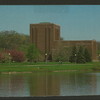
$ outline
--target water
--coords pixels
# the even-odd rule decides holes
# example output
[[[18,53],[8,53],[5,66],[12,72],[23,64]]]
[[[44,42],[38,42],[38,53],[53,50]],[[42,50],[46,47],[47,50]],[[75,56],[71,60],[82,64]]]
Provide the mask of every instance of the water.
[[[25,74],[26,73],[9,74],[0,74],[0,97],[7,97],[11,96],[15,97],[38,96],[69,96],[92,95],[100,95],[100,73],[88,73],[70,72],[53,72],[55,73],[47,72],[37,72],[33,73],[29,73]]]

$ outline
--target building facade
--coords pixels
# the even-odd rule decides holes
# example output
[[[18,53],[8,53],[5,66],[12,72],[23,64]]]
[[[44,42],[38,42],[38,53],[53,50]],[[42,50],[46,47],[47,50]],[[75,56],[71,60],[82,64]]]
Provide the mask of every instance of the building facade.
[[[48,54],[52,52],[53,49],[57,49],[58,46],[59,48],[58,44],[59,46],[60,38],[60,26],[58,25],[56,25],[52,23],[41,23],[37,24],[30,24],[30,34],[31,42],[35,44],[35,45],[41,52],[45,54],[48,53]]]
[[[97,44],[95,40],[84,40],[76,41],[72,40],[74,41],[62,41],[62,46],[65,47],[79,46],[82,46],[87,48],[91,56],[92,61],[97,61]]]
[[[36,24],[30,24],[30,37],[31,43],[34,43],[37,48],[41,51],[44,56],[45,54],[49,55],[54,53],[52,52],[58,50],[61,46],[66,47],[70,47],[75,45],[76,46],[82,46],[80,45],[87,47],[91,55],[93,61],[96,61],[97,59],[97,44],[95,40],[91,40],[75,41],[67,41],[61,40],[60,33],[60,26],[52,23],[40,23]]]

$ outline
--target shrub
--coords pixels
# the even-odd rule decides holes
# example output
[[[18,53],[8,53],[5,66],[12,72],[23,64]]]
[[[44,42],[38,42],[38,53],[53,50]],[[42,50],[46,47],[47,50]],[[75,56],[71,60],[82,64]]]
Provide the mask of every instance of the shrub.
[[[8,53],[4,52],[0,53],[0,62],[2,63],[11,62],[11,57]]]
[[[0,52],[0,62],[2,62],[3,56]]]
[[[7,51],[9,52],[12,58],[12,61],[19,62],[23,62],[25,60],[25,56],[23,52],[15,50],[11,50]]]

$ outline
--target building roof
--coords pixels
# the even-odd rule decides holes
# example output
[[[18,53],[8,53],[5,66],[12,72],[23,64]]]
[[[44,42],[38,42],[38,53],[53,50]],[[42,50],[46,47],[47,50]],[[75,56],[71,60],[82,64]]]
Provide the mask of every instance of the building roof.
[[[29,24],[32,25],[40,25],[38,24],[42,25],[40,24],[47,25],[51,25],[49,24],[54,25],[61,26],[59,24],[55,24],[50,22],[41,22],[39,23]]]

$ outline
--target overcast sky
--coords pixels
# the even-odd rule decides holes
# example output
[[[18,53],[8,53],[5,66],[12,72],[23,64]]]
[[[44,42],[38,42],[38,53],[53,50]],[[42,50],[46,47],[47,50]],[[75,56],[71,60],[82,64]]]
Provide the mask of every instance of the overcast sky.
[[[12,5],[14,6],[8,5],[10,6],[4,5],[0,5],[0,31],[9,30],[14,30],[20,33],[28,34],[30,33],[29,26],[30,24],[35,23],[45,22],[49,22],[53,23],[58,24],[61,26],[61,37],[63,37],[65,41],[66,40],[95,40],[100,41],[100,5]]]

